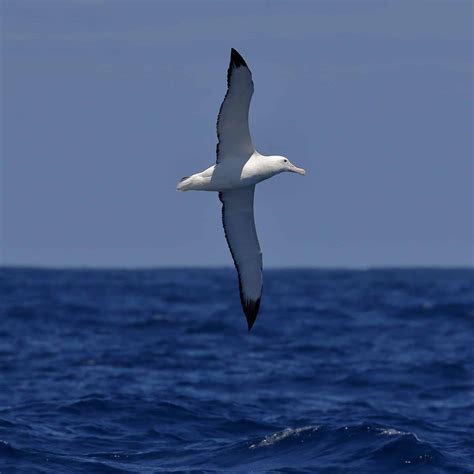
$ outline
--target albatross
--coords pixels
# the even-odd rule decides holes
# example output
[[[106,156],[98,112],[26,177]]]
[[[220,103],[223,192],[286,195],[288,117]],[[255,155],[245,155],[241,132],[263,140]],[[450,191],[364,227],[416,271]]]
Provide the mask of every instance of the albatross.
[[[262,254],[255,227],[253,207],[255,184],[283,172],[291,172],[305,175],[305,170],[294,165],[285,157],[276,155],[265,156],[257,152],[252,142],[248,121],[249,108],[254,89],[251,72],[242,56],[232,47],[229,67],[227,73],[227,92],[219,110],[217,122],[217,132],[218,142],[216,152],[216,164],[203,171],[181,179],[176,190],[183,191],[193,190],[218,192],[222,207],[222,219],[225,235],[238,275],[241,304],[247,320],[249,332],[255,321],[259,310],[262,291]]]

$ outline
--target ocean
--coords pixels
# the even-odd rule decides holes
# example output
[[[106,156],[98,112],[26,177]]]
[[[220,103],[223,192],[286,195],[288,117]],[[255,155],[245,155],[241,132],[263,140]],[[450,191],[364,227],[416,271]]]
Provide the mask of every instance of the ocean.
[[[474,462],[474,269],[396,269],[355,271],[333,270],[265,270],[261,311],[250,333],[240,306],[235,270],[230,269],[90,270],[56,270],[5,268],[0,270],[0,473],[158,473],[162,472],[409,473],[473,473]]]

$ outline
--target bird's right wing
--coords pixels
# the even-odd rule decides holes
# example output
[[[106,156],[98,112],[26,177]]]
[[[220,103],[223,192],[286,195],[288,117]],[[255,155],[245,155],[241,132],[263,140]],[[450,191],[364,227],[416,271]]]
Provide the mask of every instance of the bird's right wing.
[[[254,88],[251,72],[242,56],[232,47],[230,62],[227,75],[228,90],[220,108],[217,121],[217,131],[218,141],[216,153],[217,155],[217,163],[228,158],[245,156],[250,157],[255,150],[253,146],[249,128],[248,119],[250,103]]]
[[[226,239],[238,273],[241,303],[247,319],[249,331],[252,327],[259,311],[262,288],[262,255],[255,227],[253,207],[255,185],[242,188],[218,193],[222,204],[222,218]]]

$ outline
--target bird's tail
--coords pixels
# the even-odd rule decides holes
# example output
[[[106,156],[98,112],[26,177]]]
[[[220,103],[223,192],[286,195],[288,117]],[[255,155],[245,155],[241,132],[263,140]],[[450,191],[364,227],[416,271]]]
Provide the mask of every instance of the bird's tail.
[[[189,180],[190,177],[188,176],[186,177],[184,177],[178,182],[177,187],[176,189],[179,191],[186,191],[190,185]]]

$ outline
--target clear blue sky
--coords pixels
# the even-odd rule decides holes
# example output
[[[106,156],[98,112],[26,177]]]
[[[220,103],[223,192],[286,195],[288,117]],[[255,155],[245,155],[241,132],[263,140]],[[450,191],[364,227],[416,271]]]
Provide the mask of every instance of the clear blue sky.
[[[174,190],[178,179],[211,165],[215,159],[215,119],[226,89],[226,72],[231,46],[240,51],[252,69],[255,85],[250,121],[255,146],[263,154],[283,154],[308,171],[306,177],[285,173],[257,186],[256,220],[266,266],[362,267],[384,265],[471,265],[473,228],[472,101],[472,3],[468,1],[226,2],[76,1],[34,2],[3,0],[1,4],[2,54],[2,135],[1,246],[3,263],[63,266],[113,266],[232,265],[220,222],[220,204],[215,193],[179,193]]]

